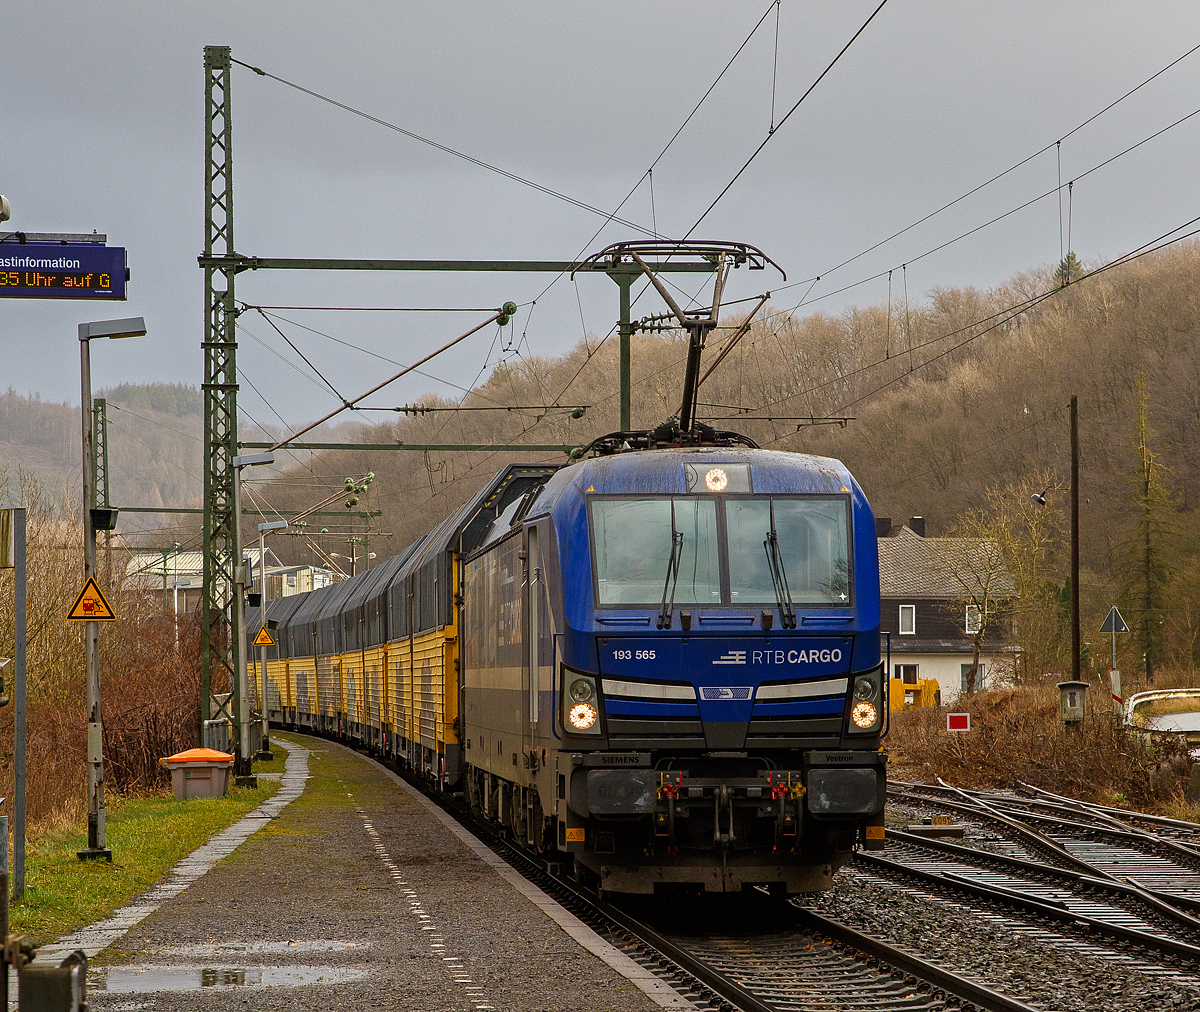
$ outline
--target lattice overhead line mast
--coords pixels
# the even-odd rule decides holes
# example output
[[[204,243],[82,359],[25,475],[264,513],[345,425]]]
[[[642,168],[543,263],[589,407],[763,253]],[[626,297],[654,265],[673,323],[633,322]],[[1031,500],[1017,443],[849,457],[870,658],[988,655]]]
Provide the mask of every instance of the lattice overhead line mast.
[[[235,610],[239,598],[234,576],[241,560],[240,533],[235,510],[235,484],[237,477],[232,461],[237,453],[238,416],[237,409],[235,266],[234,253],[231,94],[230,90],[231,52],[228,46],[206,46],[204,59],[206,96],[204,284],[205,288],[204,359],[204,461],[203,585],[201,615],[201,722],[209,720],[212,676],[225,674],[233,690],[234,709],[220,714],[233,720],[237,711],[238,661],[243,645],[236,634]],[[219,257],[229,258],[226,264],[213,263]]]

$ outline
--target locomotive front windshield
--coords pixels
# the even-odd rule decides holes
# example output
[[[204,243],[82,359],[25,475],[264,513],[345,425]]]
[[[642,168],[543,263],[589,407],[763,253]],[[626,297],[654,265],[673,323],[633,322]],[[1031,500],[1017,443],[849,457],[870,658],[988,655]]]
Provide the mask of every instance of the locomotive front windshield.
[[[715,499],[673,498],[594,500],[592,511],[599,607],[656,603],[662,596],[674,545],[681,542],[675,600],[679,604],[718,605],[722,602]]]
[[[750,606],[774,605],[779,600],[773,569],[786,579],[787,592],[795,606],[849,606],[852,602],[848,501],[843,497],[757,496],[744,497],[655,496],[590,499],[596,607],[658,606],[670,574],[672,551],[678,552],[678,576],[674,583],[675,605]]]

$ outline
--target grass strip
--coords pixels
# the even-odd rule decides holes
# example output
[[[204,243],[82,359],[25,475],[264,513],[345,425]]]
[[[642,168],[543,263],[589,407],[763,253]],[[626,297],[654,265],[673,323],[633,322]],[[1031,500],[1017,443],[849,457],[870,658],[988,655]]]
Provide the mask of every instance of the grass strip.
[[[11,907],[11,930],[15,933],[29,935],[40,945],[101,919],[160,881],[175,863],[272,796],[280,787],[279,782],[262,780],[256,790],[231,787],[226,797],[178,802],[172,797],[125,798],[109,797],[106,812],[106,843],[113,853],[113,863],[77,860],[77,852],[87,846],[86,821],[40,836],[28,846],[25,896]]]
[[[288,753],[282,748],[272,748],[271,753],[273,758],[269,761],[254,760],[252,764],[252,772],[256,774],[262,773],[281,774],[285,772],[285,765]]]

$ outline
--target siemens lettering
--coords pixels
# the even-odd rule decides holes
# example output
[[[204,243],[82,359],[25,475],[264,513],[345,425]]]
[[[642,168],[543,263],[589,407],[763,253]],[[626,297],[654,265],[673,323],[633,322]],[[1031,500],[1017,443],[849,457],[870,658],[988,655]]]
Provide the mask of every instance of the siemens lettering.
[[[793,650],[768,650],[751,652],[751,664],[777,664],[838,663],[842,658],[842,651],[836,648],[831,649]]]
[[[0,298],[68,298],[124,300],[127,274],[125,249],[96,243],[15,242],[18,237],[15,233],[0,241]]]

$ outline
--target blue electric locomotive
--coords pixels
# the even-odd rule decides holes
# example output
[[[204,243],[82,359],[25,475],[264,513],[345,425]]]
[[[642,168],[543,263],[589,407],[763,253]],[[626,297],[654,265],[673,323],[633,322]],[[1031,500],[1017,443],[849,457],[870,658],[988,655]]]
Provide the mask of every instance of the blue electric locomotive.
[[[733,892],[755,887],[787,894],[824,888],[855,846],[882,847],[886,756],[879,750],[887,712],[879,642],[879,585],[874,520],[865,496],[845,467],[832,459],[730,446],[610,453],[563,467],[517,499],[491,525],[483,543],[463,559],[462,690],[463,777],[471,805],[541,851],[566,852],[608,892],[645,893],[674,889]]]

